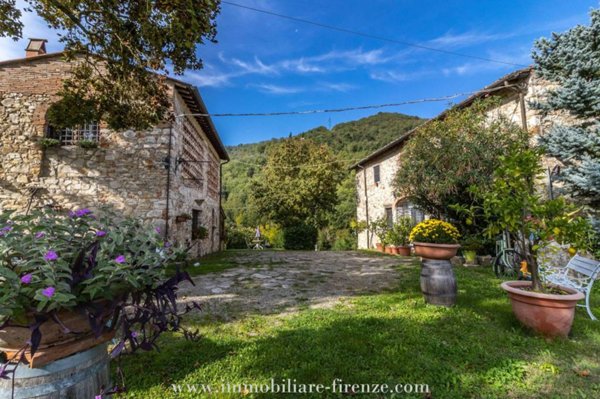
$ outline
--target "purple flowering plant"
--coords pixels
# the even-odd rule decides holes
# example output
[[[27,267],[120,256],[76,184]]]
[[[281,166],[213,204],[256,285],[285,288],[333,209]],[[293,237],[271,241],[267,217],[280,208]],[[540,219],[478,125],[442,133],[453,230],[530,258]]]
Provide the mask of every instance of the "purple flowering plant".
[[[56,323],[69,334],[68,327],[60,321],[60,313],[66,311],[86,312],[90,321],[90,328],[97,337],[110,330],[115,330],[120,341],[113,350],[114,357],[126,350],[134,351],[140,348],[146,350],[156,348],[155,341],[162,332],[180,330],[180,316],[198,305],[188,305],[182,313],[178,310],[176,300],[177,285],[184,280],[191,280],[188,274],[178,267],[187,261],[187,249],[174,244],[167,247],[162,237],[154,228],[134,219],[120,217],[105,208],[97,215],[87,208],[65,213],[45,208],[26,215],[0,213],[0,330],[6,327],[21,327],[31,330],[31,338],[24,349],[33,354],[42,340],[40,326],[44,323]],[[7,378],[8,368],[0,364],[0,378]],[[195,337],[193,333],[184,331],[185,337]],[[0,332],[0,345],[4,341]]]

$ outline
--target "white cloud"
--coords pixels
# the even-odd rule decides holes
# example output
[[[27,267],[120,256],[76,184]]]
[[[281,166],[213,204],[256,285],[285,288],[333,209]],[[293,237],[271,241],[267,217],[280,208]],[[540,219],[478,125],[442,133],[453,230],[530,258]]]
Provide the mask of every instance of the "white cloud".
[[[230,85],[231,75],[218,73],[219,72],[209,72],[203,69],[203,70],[192,72],[186,72],[183,77],[187,80],[192,80],[201,87],[221,87],[225,86]]]
[[[494,34],[472,31],[470,32],[465,32],[457,34],[449,32],[447,32],[443,35],[428,41],[428,45],[444,48],[452,47],[454,48],[461,47],[493,41],[505,39],[515,35],[511,33]]]
[[[240,73],[245,74],[277,74],[278,72],[277,67],[264,64],[256,55],[253,62],[247,62],[234,58],[225,61],[229,63],[240,68]],[[222,59],[225,60],[224,56]]]
[[[324,91],[347,92],[356,88],[356,86],[351,84],[343,83],[336,83],[324,82],[319,85],[319,89],[323,91]]]
[[[521,68],[520,64],[524,66],[532,64],[529,48],[522,48],[515,49],[511,52],[501,52],[493,50],[488,51],[486,58],[502,61],[519,65],[513,65],[496,62],[482,61],[469,61],[462,64],[450,67],[442,68],[441,71],[445,76],[462,76],[471,75],[483,72],[494,71],[500,71],[504,70],[507,71]]]
[[[259,84],[252,84],[248,86],[253,87],[264,93],[279,95],[292,94],[299,93],[305,91],[305,89],[300,87],[283,86],[272,84],[261,83]]]

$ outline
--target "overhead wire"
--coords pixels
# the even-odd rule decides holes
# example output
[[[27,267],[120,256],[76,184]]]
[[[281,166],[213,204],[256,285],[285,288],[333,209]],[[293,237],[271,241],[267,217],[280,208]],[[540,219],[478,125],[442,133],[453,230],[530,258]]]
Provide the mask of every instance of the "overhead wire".
[[[409,47],[456,56],[466,58],[476,59],[482,61],[514,66],[525,67],[526,65],[508,61],[461,53],[440,48],[403,40],[395,39],[341,27],[322,23],[301,18],[282,14],[267,10],[228,1],[222,0],[221,3],[240,8],[297,22],[308,24],[326,29],[382,41],[403,45]]]
[[[318,109],[299,111],[282,111],[262,112],[250,113],[252,112],[236,113],[183,113],[174,116],[176,117],[190,116],[211,117],[244,117],[267,116],[303,115],[326,113],[335,113],[362,110],[385,108],[431,102],[438,102],[451,100],[460,97],[479,94],[484,94],[506,89],[506,86],[501,86],[496,88],[479,90],[475,91],[458,93],[450,95],[439,97],[426,98],[402,101],[403,102],[366,105],[326,109]]]

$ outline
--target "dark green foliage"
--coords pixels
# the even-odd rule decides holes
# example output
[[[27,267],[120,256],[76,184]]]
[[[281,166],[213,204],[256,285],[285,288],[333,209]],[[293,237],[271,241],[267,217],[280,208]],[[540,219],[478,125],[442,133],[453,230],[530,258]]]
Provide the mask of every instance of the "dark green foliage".
[[[336,251],[354,250],[357,249],[357,238],[353,231],[346,229],[341,229],[336,231],[335,239],[331,248]]]
[[[53,147],[60,146],[60,141],[57,139],[52,138],[48,138],[44,137],[45,138],[41,138],[38,143],[43,148],[49,148]]]
[[[86,149],[94,149],[98,147],[98,142],[92,140],[88,140],[84,139],[85,140],[80,140],[78,143],[79,147]]]
[[[489,100],[475,103],[466,109],[450,111],[444,119],[432,121],[421,128],[411,138],[406,145],[395,180],[395,186],[400,196],[410,198],[413,203],[426,212],[437,217],[445,216],[454,222],[462,233],[479,233],[483,227],[477,225],[477,219],[465,220],[451,207],[456,204],[469,205],[478,200],[469,190],[470,186],[486,187],[490,182],[490,177],[499,164],[499,158],[511,146],[516,143],[527,144],[527,134],[506,119],[499,117],[490,122],[486,110],[496,105],[495,101]]]
[[[227,235],[226,244],[228,249],[246,249],[248,246],[248,244],[252,238],[254,233],[251,228],[243,227],[238,227],[232,224],[227,226]]]
[[[283,227],[303,223],[308,223],[319,227],[323,225],[328,213],[332,211],[337,202],[337,187],[344,175],[341,163],[334,155],[326,145],[319,145],[310,140],[299,138],[291,138],[280,143],[271,145],[267,151],[267,161],[260,178],[252,181],[252,202],[260,214]]]
[[[187,69],[202,69],[202,63],[195,48],[206,41],[215,41],[216,33],[215,19],[220,10],[219,0],[175,0],[165,1],[143,0],[26,0],[28,9],[36,13],[50,28],[61,31],[60,41],[64,44],[67,59],[75,61],[72,76],[64,82],[56,109],[47,116],[55,126],[75,126],[91,120],[103,120],[113,129],[135,128],[143,129],[164,119],[168,110],[168,91],[164,82],[170,70],[179,76]],[[22,38],[21,12],[13,0],[1,0],[0,5],[0,37]]]
[[[284,248],[287,250],[313,250],[317,241],[317,237],[318,233],[316,228],[307,224],[297,224],[297,225],[285,227],[283,230],[284,242]]]
[[[591,26],[577,26],[562,34],[555,34],[549,39],[540,39],[535,44],[535,50],[532,56],[535,62],[536,73],[542,78],[556,84],[556,88],[548,92],[544,102],[536,104],[544,114],[557,111],[565,112],[577,118],[579,122],[564,126],[556,125],[546,134],[541,137],[541,143],[548,154],[558,159],[564,166],[559,177],[564,184],[564,192],[582,204],[588,206],[591,214],[596,216],[597,230],[600,231],[600,219],[597,215],[600,211],[600,9],[591,10]]]

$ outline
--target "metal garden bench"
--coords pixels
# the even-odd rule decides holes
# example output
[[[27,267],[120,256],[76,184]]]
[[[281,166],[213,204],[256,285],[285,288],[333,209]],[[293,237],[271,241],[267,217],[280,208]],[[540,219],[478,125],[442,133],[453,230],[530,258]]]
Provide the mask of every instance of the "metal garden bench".
[[[585,307],[592,320],[598,320],[591,311],[590,302],[590,297],[594,281],[600,279],[600,262],[577,255],[574,255],[564,268],[551,268],[542,272],[542,276],[545,281],[550,283],[575,289],[585,294],[585,305],[579,303],[578,306]]]

